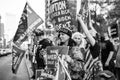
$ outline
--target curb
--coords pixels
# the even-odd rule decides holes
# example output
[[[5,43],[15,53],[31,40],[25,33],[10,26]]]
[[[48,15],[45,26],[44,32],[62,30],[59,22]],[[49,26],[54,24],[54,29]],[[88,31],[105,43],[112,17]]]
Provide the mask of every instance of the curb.
[[[31,62],[26,58],[26,54],[25,57],[25,63],[26,65],[29,78],[29,80],[31,80],[32,75],[33,77],[33,72],[31,68],[32,66],[31,67]]]
[[[9,55],[13,53],[5,53],[7,54],[3,54],[1,55],[0,53],[0,57],[8,56]]]

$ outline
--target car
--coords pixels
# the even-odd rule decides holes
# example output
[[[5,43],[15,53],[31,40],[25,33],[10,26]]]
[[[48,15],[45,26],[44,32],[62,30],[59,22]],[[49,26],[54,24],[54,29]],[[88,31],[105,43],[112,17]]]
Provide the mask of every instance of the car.
[[[10,49],[6,49],[6,53],[12,53],[12,50]]]
[[[12,53],[12,50],[8,48],[6,49],[0,49],[0,56],[2,56],[5,55],[3,56],[8,55]]]
[[[0,49],[0,55],[6,54],[6,50],[4,49]]]

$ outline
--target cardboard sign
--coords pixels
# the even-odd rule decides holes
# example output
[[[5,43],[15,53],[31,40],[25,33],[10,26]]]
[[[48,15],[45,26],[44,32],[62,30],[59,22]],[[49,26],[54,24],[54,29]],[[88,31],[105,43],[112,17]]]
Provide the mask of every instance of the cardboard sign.
[[[64,47],[62,46],[50,46],[52,47],[48,47],[47,50],[47,68],[56,68],[58,64],[58,56],[57,58],[58,55],[61,56],[65,54],[68,54],[69,47],[65,46]]]
[[[38,69],[40,70],[36,70],[36,80],[65,80],[65,75],[66,77],[64,69],[63,68],[63,67],[58,60],[59,60],[58,57],[58,55],[61,59],[62,61],[62,56],[68,54],[69,47],[65,46],[51,46],[47,47],[47,67],[43,70]]]
[[[67,46],[49,46],[51,47],[47,47],[47,65],[46,63],[47,67],[47,71],[46,72],[51,75],[53,75],[55,80],[61,80],[59,79],[64,80],[65,78],[65,73],[62,66],[60,64],[58,57],[58,55],[61,59],[62,61],[62,56],[68,54],[69,47]],[[62,74],[60,73],[62,70]]]

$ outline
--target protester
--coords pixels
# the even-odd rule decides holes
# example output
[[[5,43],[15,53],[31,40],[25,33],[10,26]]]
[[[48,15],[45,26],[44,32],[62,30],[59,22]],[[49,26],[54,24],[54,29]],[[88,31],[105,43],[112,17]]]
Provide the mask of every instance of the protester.
[[[39,41],[43,39],[44,35],[44,32],[42,30],[38,29],[37,29],[33,31],[32,38],[32,49],[33,47],[32,51],[33,53],[34,54],[30,55],[32,60],[31,59],[32,63],[33,73],[34,73],[32,77],[31,78],[35,79],[35,72],[37,67],[36,64],[37,66],[36,61],[36,54],[38,46]]]
[[[84,48],[85,50],[86,44],[87,43],[85,39],[86,35],[85,37],[82,33],[78,32],[76,32],[72,34],[72,39],[76,42],[76,46],[81,47],[79,48]]]
[[[59,46],[69,46],[69,49],[68,56],[66,56],[65,61],[70,62],[72,61],[72,58],[69,56],[71,55],[70,51],[72,48],[72,47],[76,45],[74,41],[71,37],[72,37],[72,33],[69,29],[65,28],[62,28],[58,31],[59,33],[58,37],[60,38],[60,42]],[[70,73],[71,74],[70,70],[67,65],[66,67]],[[65,63],[65,65],[66,65],[66,64]],[[71,75],[70,74],[70,76],[71,76]]]
[[[37,45],[39,45],[37,49],[36,55],[37,67],[39,69],[44,69],[46,65],[45,66],[46,62],[45,63],[46,59],[45,61],[44,56],[46,53],[46,49],[48,46],[52,46],[53,45],[51,40],[47,38],[44,39],[38,42],[40,43]]]
[[[91,45],[90,47],[90,51],[94,60],[100,57],[103,65],[103,69],[106,70],[107,70],[111,71],[111,67],[112,69],[111,64],[113,60],[112,59],[114,52],[113,44],[109,41],[105,41],[104,38],[105,37],[101,37],[100,41],[98,42],[96,41],[94,37],[90,34],[88,29],[87,26],[86,26],[81,18],[81,15],[78,15],[78,19],[84,32],[86,35],[86,36],[88,39]]]
[[[101,55],[102,59],[101,57],[102,61],[103,67],[104,70],[108,70],[114,73],[114,62],[113,57],[114,53],[114,49],[113,44],[109,41],[111,40],[104,40],[104,38],[101,38],[101,45],[100,43],[101,49]]]
[[[76,42],[76,46],[74,46],[74,52],[78,54],[78,56],[82,59],[80,60],[84,60],[84,55],[86,55],[82,53],[85,53],[86,44],[87,44],[86,40],[84,38],[85,36],[79,32],[75,32],[74,34],[73,32],[72,39]]]
[[[72,79],[73,80],[82,80],[82,79],[84,75],[83,65],[84,63],[83,58],[80,57],[82,56],[78,54],[82,54],[80,50],[79,49],[80,53],[76,52],[78,53],[75,52],[75,47],[79,46],[76,44],[78,43],[73,40],[76,36],[77,33],[74,34],[72,39],[72,34],[68,29],[62,28],[59,30],[60,35],[59,35],[61,42],[61,44],[59,45],[65,46],[69,46],[70,47],[68,55],[70,56],[66,56],[66,59],[65,59],[68,63],[68,69],[70,73],[70,75]],[[82,45],[81,45],[82,48],[84,46]],[[80,48],[80,44],[79,47]]]
[[[98,57],[100,52],[100,48],[94,37],[91,35],[87,27],[84,23],[83,20],[82,20],[80,15],[77,16],[79,17],[77,17],[79,22],[80,22],[82,28],[86,36],[89,41],[88,41],[91,45],[93,47],[90,48],[91,50],[92,57],[94,58]]]
[[[116,57],[116,66],[115,64],[116,70],[116,74],[117,80],[120,80],[120,43],[119,45]]]
[[[72,38],[70,37],[72,37],[72,33],[69,29],[65,28],[61,28],[59,31],[59,37],[61,41],[60,44],[60,46],[69,46],[71,48],[76,45],[76,44]]]
[[[85,60],[84,62],[85,58],[84,60],[86,51],[85,48],[86,50],[86,45],[87,43],[85,39],[84,40],[85,36],[79,32],[75,32],[74,34],[73,32],[72,38],[76,43],[76,44],[72,49],[72,55],[74,56],[71,56],[73,60],[72,66],[71,70],[74,71],[70,73],[74,74],[74,80],[82,80],[83,78],[85,73],[84,68],[84,64]],[[78,77],[78,79],[76,75],[80,76]]]
[[[34,45],[37,45],[39,41],[43,39],[45,34],[44,33],[42,30],[38,29],[37,29],[33,31],[34,35],[33,41],[34,39]]]
[[[116,65],[115,63],[116,70],[116,74],[117,80],[120,80],[120,44],[119,44],[117,49],[116,60]],[[120,17],[117,21],[117,24],[119,28],[120,26]],[[118,28],[118,30],[119,30],[119,29]]]

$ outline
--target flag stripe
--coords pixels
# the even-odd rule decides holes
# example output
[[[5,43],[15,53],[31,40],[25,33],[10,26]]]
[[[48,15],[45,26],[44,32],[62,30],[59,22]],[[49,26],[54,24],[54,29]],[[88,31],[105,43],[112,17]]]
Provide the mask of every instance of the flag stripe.
[[[93,72],[93,71],[95,67],[94,67],[97,63],[99,60],[100,62],[99,58],[100,57],[98,57],[94,59],[93,58],[90,52],[90,51],[89,49],[86,53],[85,60],[84,70],[86,71],[84,78],[84,80],[92,80]]]

